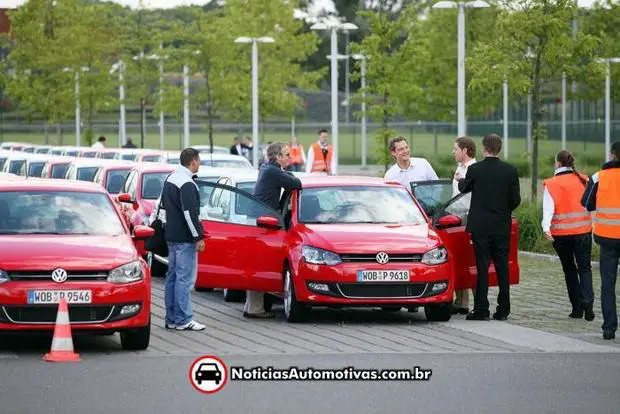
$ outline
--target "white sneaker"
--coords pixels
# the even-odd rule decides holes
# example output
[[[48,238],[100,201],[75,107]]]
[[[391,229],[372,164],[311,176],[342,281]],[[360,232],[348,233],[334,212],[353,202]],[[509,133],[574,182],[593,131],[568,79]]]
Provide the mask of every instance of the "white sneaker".
[[[193,320],[183,325],[176,326],[175,329],[180,331],[185,330],[199,331],[203,330],[207,327],[206,326],[199,323]]]

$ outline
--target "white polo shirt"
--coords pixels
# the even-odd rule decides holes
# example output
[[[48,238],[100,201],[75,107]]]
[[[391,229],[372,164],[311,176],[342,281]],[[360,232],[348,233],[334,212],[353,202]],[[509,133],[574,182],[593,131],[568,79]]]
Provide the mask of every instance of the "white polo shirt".
[[[456,174],[460,174],[462,178],[465,178],[467,171],[468,167],[477,161],[475,159],[471,159],[471,160],[464,164],[460,163],[459,164],[455,172],[455,177],[457,175]],[[458,181],[455,179],[453,179],[453,197],[454,197],[460,193],[460,192],[458,188]]]
[[[427,160],[422,158],[410,158],[410,165],[408,169],[401,169],[398,164],[393,165],[386,173],[384,177],[384,181],[395,181],[399,182],[408,189],[411,189],[410,183],[413,182],[435,180],[439,179],[433,168]]]

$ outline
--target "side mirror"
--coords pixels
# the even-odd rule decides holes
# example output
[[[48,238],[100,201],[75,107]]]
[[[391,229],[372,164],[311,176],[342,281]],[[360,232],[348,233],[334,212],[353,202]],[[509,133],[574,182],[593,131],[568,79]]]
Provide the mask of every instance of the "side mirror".
[[[440,218],[437,222],[435,227],[439,229],[446,228],[462,226],[462,221],[460,218],[453,215],[448,215]]]
[[[258,227],[268,228],[272,229],[276,229],[281,228],[280,222],[276,217],[270,216],[260,216],[262,217],[258,217],[256,222]]]
[[[133,238],[136,239],[147,239],[151,237],[155,234],[155,230],[153,228],[146,226],[139,225],[134,227],[134,234]]]
[[[128,193],[122,193],[117,196],[117,200],[122,203],[128,203],[133,204],[133,201],[130,194]]]

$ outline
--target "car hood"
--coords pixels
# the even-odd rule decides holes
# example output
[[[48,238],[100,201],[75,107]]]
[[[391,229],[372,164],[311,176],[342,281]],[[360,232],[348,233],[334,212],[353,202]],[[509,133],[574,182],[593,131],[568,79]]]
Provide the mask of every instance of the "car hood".
[[[106,271],[138,259],[138,256],[131,238],[127,235],[107,237],[103,236],[75,236],[53,235],[0,235],[0,269],[7,271],[22,270],[20,271],[51,270],[61,267],[67,270],[83,271],[94,270],[101,270]]]
[[[384,251],[396,254],[401,253],[423,253],[440,245],[441,241],[435,232],[427,223],[418,225],[363,224],[318,224],[300,225],[299,229],[304,243],[338,253],[364,253],[373,254],[380,251]]]

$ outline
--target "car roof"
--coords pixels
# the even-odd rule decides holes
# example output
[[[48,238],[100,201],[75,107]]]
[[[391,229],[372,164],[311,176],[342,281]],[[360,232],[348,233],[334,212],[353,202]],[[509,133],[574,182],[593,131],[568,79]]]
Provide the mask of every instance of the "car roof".
[[[63,156],[49,156],[46,161],[52,164],[67,163],[71,163],[77,159],[73,157]]]
[[[383,178],[363,176],[331,176],[309,175],[300,177],[299,177],[302,182],[302,188],[317,187],[348,186],[363,186],[396,187],[403,187],[399,182],[385,182]]]
[[[201,166],[197,175],[199,178],[212,177],[216,177],[218,178],[223,176],[230,177],[246,173],[251,170],[242,169],[236,168],[223,167],[219,167]]]
[[[204,153],[200,156],[202,160],[202,158],[214,160],[244,160],[248,162],[249,162],[247,158],[243,156],[231,154],[217,153]]]
[[[40,190],[61,191],[74,191],[100,193],[106,194],[105,189],[99,185],[91,182],[74,180],[52,179],[27,178],[29,179],[19,180],[0,181],[0,191]]]
[[[129,162],[125,160],[111,160],[109,161],[114,161],[116,162],[109,163],[105,163],[102,167],[102,169],[106,170],[125,169],[131,169],[137,165],[137,164],[133,162]]]
[[[70,163],[74,166],[78,168],[85,167],[100,167],[106,164],[113,162],[113,160],[102,159],[96,158],[76,158]]]
[[[142,173],[155,172],[172,172],[176,170],[179,166],[178,165],[162,163],[138,163],[140,164],[135,164],[134,169]]]
[[[234,183],[256,182],[259,173],[258,170],[240,169],[234,169],[237,171],[233,171],[229,174],[222,175],[222,177],[230,178]]]

